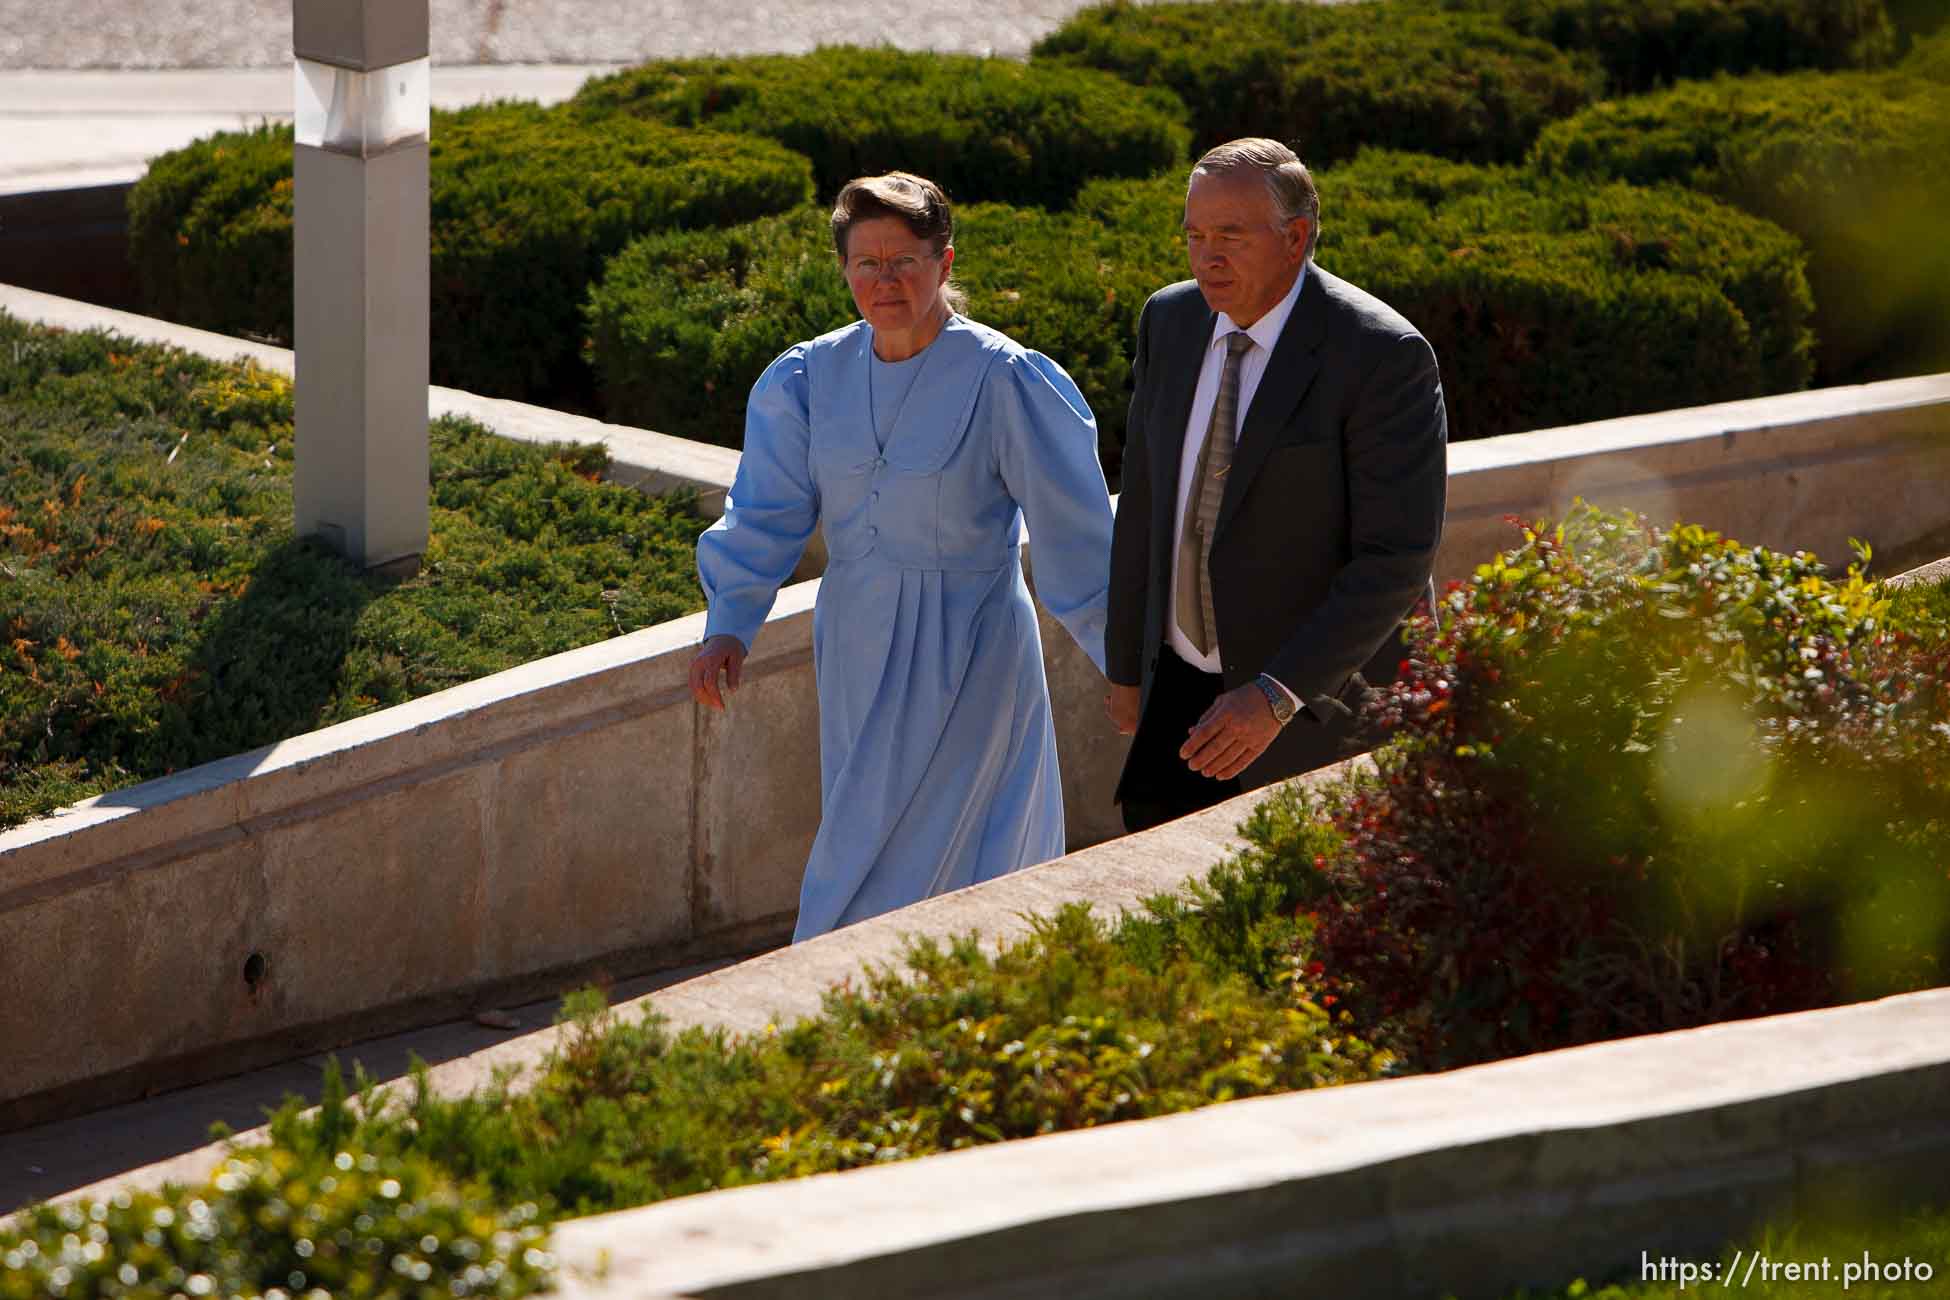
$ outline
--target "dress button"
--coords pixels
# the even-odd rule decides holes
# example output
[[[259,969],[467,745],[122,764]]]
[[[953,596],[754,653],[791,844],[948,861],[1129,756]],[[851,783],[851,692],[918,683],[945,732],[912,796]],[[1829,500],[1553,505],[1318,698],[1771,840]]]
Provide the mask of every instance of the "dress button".
[[[880,494],[877,490],[870,494],[870,502],[876,502],[880,499]]]
[[[877,536],[878,530],[877,526],[869,526],[866,530],[869,536]]]
[[[887,463],[884,457],[877,457],[873,463],[876,468],[883,468]]]

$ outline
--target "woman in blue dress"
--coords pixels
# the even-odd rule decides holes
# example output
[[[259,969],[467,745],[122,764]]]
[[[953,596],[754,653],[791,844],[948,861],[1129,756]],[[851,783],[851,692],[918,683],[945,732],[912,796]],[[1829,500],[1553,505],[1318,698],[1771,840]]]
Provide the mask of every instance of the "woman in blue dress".
[[[701,705],[722,710],[754,638],[817,524],[830,554],[815,606],[814,650],[820,709],[822,819],[804,874],[795,941],[1063,854],[1064,811],[1038,625],[1018,554],[1027,517],[1039,597],[1101,671],[1112,517],[1088,403],[1059,364],[956,312],[952,213],[941,189],[923,178],[897,173],[849,182],[831,216],[835,248],[862,321],[787,349],[759,378],[749,400],[743,456],[722,517],[699,538],[698,566],[710,613],[690,684]]]

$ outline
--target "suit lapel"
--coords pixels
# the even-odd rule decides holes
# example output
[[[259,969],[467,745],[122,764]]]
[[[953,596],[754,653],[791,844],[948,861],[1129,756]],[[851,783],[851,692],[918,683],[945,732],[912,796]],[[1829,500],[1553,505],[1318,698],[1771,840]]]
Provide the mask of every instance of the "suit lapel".
[[[1161,504],[1166,538],[1174,525],[1180,469],[1189,419],[1204,358],[1217,318],[1198,298],[1199,310],[1185,312],[1187,338],[1162,351],[1160,359],[1165,379],[1158,406],[1161,422],[1160,435],[1151,439],[1152,470],[1154,514]],[[1168,483],[1171,490],[1162,490]]]
[[[1326,296],[1319,268],[1309,267],[1298,298],[1272,353],[1243,421],[1214,529],[1215,536],[1224,531],[1262,465],[1314,381],[1319,367],[1319,348],[1325,337],[1328,320]]]

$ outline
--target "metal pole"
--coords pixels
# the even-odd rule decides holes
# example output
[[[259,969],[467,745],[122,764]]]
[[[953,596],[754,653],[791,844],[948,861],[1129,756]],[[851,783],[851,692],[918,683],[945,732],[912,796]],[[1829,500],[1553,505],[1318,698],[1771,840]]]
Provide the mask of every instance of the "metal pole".
[[[295,522],[299,536],[319,536],[362,567],[412,572],[426,548],[429,528],[427,398],[429,361],[428,124],[430,109],[428,0],[293,0],[296,112],[294,178]]]

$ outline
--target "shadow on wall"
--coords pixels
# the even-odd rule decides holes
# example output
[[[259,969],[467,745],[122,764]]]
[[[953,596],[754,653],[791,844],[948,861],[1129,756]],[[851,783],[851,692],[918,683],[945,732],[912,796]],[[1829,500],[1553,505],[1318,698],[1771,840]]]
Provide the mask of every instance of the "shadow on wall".
[[[130,183],[0,195],[0,282],[122,310],[140,311],[139,287],[128,255],[125,205]]]
[[[247,753],[321,727],[359,710],[346,708],[362,685],[347,680],[346,667],[363,610],[398,582],[355,572],[335,553],[313,540],[291,540],[270,550],[247,574],[214,580],[202,606],[190,616],[203,627],[187,670],[154,700],[155,743],[162,749],[160,766],[179,769],[242,755],[254,769],[264,756]],[[138,806],[155,801],[138,787],[101,796],[102,806]]]

